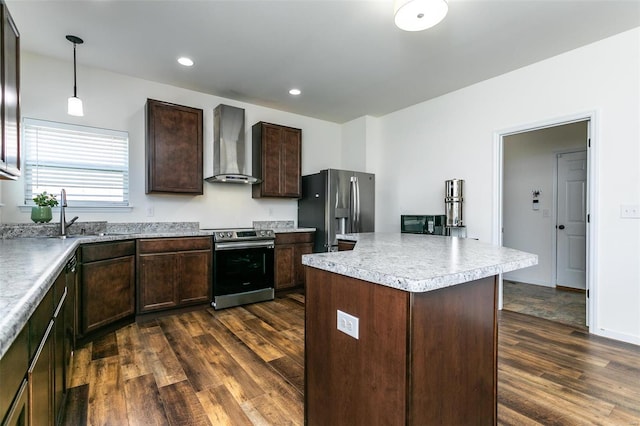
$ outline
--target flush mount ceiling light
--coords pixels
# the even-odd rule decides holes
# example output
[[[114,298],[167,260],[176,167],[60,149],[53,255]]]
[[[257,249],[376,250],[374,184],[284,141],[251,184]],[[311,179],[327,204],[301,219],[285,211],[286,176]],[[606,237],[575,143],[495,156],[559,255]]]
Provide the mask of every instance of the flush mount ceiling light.
[[[301,94],[301,90],[299,89],[293,88],[289,90],[289,94],[296,96]]]
[[[72,35],[67,35],[66,39],[72,43],[73,43],[73,65],[74,77],[73,96],[68,98],[68,114],[75,116],[83,116],[83,104],[81,99],[77,96],[76,73],[76,45],[84,43],[82,39],[76,36]]]
[[[430,28],[434,26],[444,19],[448,11],[448,5],[446,0],[395,0],[394,5],[394,13],[396,26],[405,31],[420,31]]]
[[[187,57],[181,57],[177,59],[178,63],[182,64],[181,65],[189,67],[194,65],[194,61],[191,59]]]

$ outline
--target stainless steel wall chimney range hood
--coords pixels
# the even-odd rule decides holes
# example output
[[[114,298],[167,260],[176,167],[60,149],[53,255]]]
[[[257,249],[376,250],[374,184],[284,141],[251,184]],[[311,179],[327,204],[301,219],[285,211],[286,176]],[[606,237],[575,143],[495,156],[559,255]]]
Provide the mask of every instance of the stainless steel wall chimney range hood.
[[[214,115],[213,176],[205,178],[205,181],[213,183],[242,183],[251,184],[260,183],[261,180],[249,175],[245,174],[244,109],[221,104],[214,109]]]

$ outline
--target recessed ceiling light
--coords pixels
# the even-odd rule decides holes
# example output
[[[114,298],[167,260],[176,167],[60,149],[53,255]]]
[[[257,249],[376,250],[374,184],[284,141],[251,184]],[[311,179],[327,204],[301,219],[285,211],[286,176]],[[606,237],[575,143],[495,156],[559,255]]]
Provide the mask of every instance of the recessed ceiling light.
[[[187,57],[181,57],[177,60],[181,65],[189,67],[194,65],[194,64],[193,60]]]
[[[301,94],[301,90],[294,88],[289,90],[289,94],[296,96]]]

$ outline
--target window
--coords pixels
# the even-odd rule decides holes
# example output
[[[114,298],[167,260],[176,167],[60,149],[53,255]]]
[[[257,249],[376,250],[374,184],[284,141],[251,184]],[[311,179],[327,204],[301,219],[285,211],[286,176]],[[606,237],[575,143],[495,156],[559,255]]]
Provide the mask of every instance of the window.
[[[25,149],[25,205],[33,205],[32,196],[43,191],[58,195],[63,187],[66,191],[68,203],[74,207],[81,206],[101,207],[108,206],[129,206],[128,132],[118,131],[24,118],[23,125],[23,141]]]

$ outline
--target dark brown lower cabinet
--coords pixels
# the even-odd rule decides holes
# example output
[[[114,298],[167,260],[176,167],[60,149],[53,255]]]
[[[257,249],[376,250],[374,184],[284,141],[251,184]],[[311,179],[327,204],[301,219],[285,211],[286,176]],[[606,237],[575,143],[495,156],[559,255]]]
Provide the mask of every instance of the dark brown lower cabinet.
[[[53,403],[53,380],[54,346],[53,321],[50,321],[43,337],[32,361],[28,371],[29,397],[29,423],[32,425],[53,425],[54,414]]]
[[[178,238],[143,239],[138,241],[137,250],[138,302],[138,313],[140,314],[207,303],[211,302],[212,284],[212,237],[184,237]]]
[[[274,254],[275,268],[275,290],[280,290],[303,286],[305,283],[305,272],[304,267],[301,262],[302,255],[313,253],[313,244],[314,232],[293,232],[291,233],[276,233]]]
[[[412,293],[309,267],[307,271],[305,314],[305,425],[370,424],[397,425],[495,425],[497,421],[497,358],[496,277],[489,277],[428,292]],[[336,329],[336,314],[338,310],[358,318],[358,340]]]
[[[3,423],[4,426],[25,426],[29,425],[28,418],[29,414],[28,409],[28,383],[27,379],[23,379],[15,399]]]
[[[73,317],[73,307],[69,292],[69,271],[66,267],[58,276],[39,304],[23,329],[18,335],[0,361],[0,419],[2,425],[55,425],[62,419],[66,395],[73,341],[69,337],[69,318]]]
[[[135,312],[135,240],[91,244],[81,247],[80,270],[80,334],[84,336],[125,318],[134,316]]]
[[[22,383],[25,379],[30,360],[29,351],[29,327],[28,323],[18,335],[5,354],[0,360],[0,421],[4,418],[15,416],[8,413],[21,409],[13,402],[19,398],[16,395],[18,394]]]

